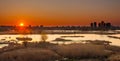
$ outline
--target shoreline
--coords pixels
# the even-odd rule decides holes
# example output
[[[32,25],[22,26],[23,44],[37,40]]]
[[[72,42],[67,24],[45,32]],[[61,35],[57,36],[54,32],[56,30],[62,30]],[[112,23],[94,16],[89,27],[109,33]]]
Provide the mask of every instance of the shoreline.
[[[105,35],[114,34],[120,34],[120,32],[112,32],[102,31],[104,32],[98,31],[96,32],[92,31],[83,31],[79,32],[44,32],[47,34],[101,34]],[[21,34],[25,35],[28,34],[26,35],[33,34],[41,34],[41,32],[37,32],[29,33],[22,33],[16,32],[18,33],[11,32],[13,33],[9,32],[0,32],[0,35],[12,35]]]

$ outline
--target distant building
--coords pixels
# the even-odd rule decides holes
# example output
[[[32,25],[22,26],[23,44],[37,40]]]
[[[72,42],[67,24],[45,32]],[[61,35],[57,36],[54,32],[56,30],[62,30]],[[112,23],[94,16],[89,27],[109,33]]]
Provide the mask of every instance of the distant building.
[[[104,21],[101,21],[101,22],[97,24],[97,22],[94,22],[90,24],[91,28],[98,29],[96,28],[103,29],[108,29],[112,27],[112,24],[108,22],[109,23],[105,23]]]
[[[94,27],[92,22],[90,25],[92,28]]]
[[[106,23],[106,27],[109,28],[113,27],[112,26],[111,23]]]
[[[94,28],[96,28],[97,27],[97,23],[95,21],[93,24]]]
[[[104,28],[105,26],[105,22],[103,21],[101,21],[98,26],[101,28]]]
[[[96,28],[97,26],[97,22],[94,22],[90,24],[92,28]]]
[[[40,28],[43,28],[45,26],[41,25],[40,24]]]
[[[112,26],[111,23],[105,23],[104,21],[100,21],[102,22],[97,25],[101,28],[110,28]]]

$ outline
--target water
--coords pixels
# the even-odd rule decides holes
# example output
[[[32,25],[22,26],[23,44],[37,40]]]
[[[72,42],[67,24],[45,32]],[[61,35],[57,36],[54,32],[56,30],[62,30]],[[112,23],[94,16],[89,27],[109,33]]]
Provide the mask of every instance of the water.
[[[0,44],[0,48],[7,46],[9,45],[7,44]]]
[[[48,38],[46,41],[50,42],[54,42],[51,40],[55,40],[57,38],[61,38],[61,36],[85,36],[83,37],[67,37],[63,39],[67,39],[74,40],[71,42],[80,42],[84,40],[103,40],[112,42],[111,46],[112,45],[120,46],[120,39],[118,39],[107,37],[108,35],[92,34],[47,34]],[[39,34],[23,35],[18,35],[20,34],[16,35],[0,35],[0,40],[3,39],[9,40],[13,39],[16,40],[16,37],[31,37],[33,39],[32,42],[40,41],[41,39],[41,35]],[[111,35],[108,36],[113,36],[120,37],[120,34],[113,34]],[[0,43],[0,47],[7,46],[5,45],[1,45]]]

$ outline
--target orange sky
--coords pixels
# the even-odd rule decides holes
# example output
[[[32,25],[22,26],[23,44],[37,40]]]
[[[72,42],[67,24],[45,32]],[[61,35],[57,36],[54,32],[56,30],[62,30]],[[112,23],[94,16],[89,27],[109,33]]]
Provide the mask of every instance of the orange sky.
[[[48,0],[0,0],[0,25],[16,25],[20,23],[20,22],[24,22],[27,25],[46,25],[50,26],[55,25],[89,25],[89,23],[94,21],[98,22],[102,21],[109,22],[113,23],[115,25],[119,25],[120,21],[120,4],[120,0],[50,0],[52,1]]]

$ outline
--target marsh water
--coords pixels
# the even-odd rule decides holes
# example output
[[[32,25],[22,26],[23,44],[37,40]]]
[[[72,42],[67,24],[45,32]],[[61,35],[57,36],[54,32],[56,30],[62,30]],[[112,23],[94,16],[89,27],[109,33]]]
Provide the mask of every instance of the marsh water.
[[[57,43],[52,40],[55,40],[57,38],[68,39],[73,41],[69,41],[65,43],[73,43],[71,42],[77,43],[82,42],[86,40],[103,40],[112,42],[111,45],[113,45],[120,46],[120,39],[107,37],[110,36],[120,37],[120,34],[110,34],[112,35],[108,34],[47,34],[48,39],[46,41],[54,43]],[[0,40],[4,39],[7,40],[16,40],[17,42],[16,37],[28,37],[32,38],[32,41],[30,42],[37,42],[41,41],[41,34],[33,34],[25,35],[18,34],[14,35],[0,35]],[[0,44],[0,47],[7,46],[7,44]],[[67,37],[69,36],[79,36],[77,37]],[[62,43],[61,41],[60,43]]]

